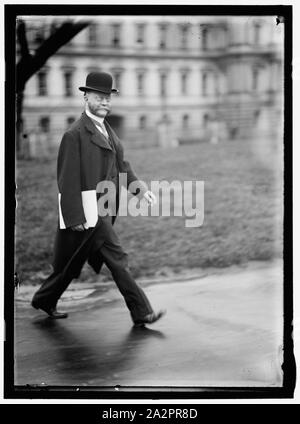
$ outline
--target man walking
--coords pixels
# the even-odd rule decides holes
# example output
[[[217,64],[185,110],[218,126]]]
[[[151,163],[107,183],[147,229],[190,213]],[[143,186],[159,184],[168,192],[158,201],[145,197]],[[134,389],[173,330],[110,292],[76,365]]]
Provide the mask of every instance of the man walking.
[[[84,92],[85,110],[82,115],[63,136],[59,150],[57,164],[59,223],[56,236],[54,250],[53,272],[43,283],[32,299],[32,307],[45,311],[52,319],[67,318],[67,313],[57,311],[57,302],[72,280],[80,275],[81,270],[86,260],[98,274],[104,262],[109,268],[130,312],[134,325],[141,325],[154,323],[164,315],[165,311],[154,312],[145,294],[132,277],[128,266],[127,255],[122,248],[113,227],[116,216],[103,215],[99,209],[101,201],[101,183],[108,180],[116,186],[115,208],[117,212],[119,197],[119,174],[124,173],[127,177],[127,189],[133,181],[139,192],[139,196],[143,196],[150,205],[155,201],[155,197],[136,176],[128,162],[124,160],[123,148],[119,139],[105,119],[110,109],[111,94],[118,91],[112,87],[112,78],[110,74],[102,72],[94,72],[87,75],[86,85],[78,88]]]

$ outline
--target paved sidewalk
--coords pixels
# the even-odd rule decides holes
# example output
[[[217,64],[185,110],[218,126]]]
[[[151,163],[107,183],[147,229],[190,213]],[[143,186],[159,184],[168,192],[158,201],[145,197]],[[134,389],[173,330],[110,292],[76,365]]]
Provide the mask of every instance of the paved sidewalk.
[[[43,312],[34,310],[30,305],[30,299],[35,287],[22,286],[16,296],[15,367],[15,385],[32,384],[94,386],[205,386],[280,387],[282,383],[281,363],[282,359],[283,299],[282,262],[255,263],[242,267],[212,270],[200,277],[183,281],[142,284],[155,309],[166,308],[168,313],[162,320],[143,329],[133,329],[128,311],[122,298],[115,286],[102,284],[86,287],[82,284],[72,284],[60,302],[60,309],[67,310],[70,314],[68,319],[52,321]]]

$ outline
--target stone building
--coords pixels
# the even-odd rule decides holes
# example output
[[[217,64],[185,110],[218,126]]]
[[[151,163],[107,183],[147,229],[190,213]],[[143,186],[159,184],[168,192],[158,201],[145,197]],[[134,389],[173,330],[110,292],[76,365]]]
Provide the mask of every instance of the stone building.
[[[283,89],[283,24],[276,26],[275,17],[265,16],[252,17],[206,16],[115,16],[91,17],[90,25],[59,50],[36,75],[28,81],[25,92],[24,117],[25,131],[50,146],[57,146],[63,133],[73,121],[79,117],[83,109],[83,97],[78,87],[85,84],[87,72],[98,70],[110,72],[120,93],[113,98],[110,121],[127,146],[138,146],[174,144],[209,140],[215,142],[228,138],[239,138],[281,134],[283,117],[282,97]],[[26,17],[30,47],[35,48],[49,35],[62,18]]]

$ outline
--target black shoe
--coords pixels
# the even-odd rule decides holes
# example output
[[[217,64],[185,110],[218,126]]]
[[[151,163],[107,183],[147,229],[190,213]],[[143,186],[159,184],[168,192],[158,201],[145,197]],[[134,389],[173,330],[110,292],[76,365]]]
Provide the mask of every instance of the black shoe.
[[[68,314],[64,312],[58,312],[56,309],[56,307],[46,307],[39,305],[33,301],[32,301],[31,305],[36,309],[38,309],[42,310],[48,314],[50,318],[55,319],[60,319],[67,318],[68,316]]]
[[[143,318],[134,322],[134,324],[137,328],[139,326],[143,326],[146,324],[152,324],[157,321],[161,318],[166,314],[166,310],[162,310],[156,313],[154,312],[147,315]]]

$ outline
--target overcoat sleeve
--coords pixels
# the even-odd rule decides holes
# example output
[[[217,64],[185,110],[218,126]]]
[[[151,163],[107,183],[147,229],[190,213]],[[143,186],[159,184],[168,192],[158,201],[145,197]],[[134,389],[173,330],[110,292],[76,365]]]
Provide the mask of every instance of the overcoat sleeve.
[[[131,193],[134,195],[138,195],[142,197],[148,189],[145,183],[138,178],[132,168],[130,164],[127,160],[124,159],[124,151],[123,147],[121,143],[119,143],[119,169],[121,173],[126,173],[127,175],[127,189],[129,189],[129,187],[132,182],[136,182],[135,187],[137,190]]]
[[[59,193],[60,228],[66,228],[80,224],[82,224],[86,221],[82,203],[81,188],[80,159],[80,155],[79,140],[74,137],[71,132],[66,132],[62,139],[59,150],[57,164],[57,178]]]

